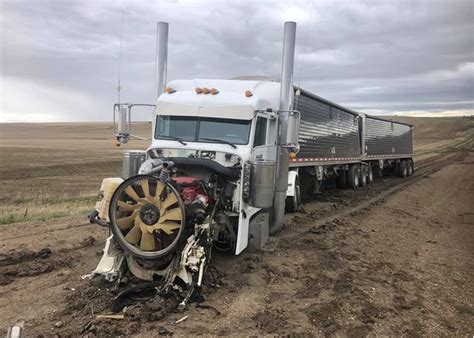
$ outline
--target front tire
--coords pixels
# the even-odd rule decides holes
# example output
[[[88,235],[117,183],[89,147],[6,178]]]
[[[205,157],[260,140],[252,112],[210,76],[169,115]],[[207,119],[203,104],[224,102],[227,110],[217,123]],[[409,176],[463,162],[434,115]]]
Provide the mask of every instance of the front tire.
[[[289,212],[296,212],[298,211],[301,204],[301,191],[298,176],[295,181],[295,192],[294,196],[288,196],[286,199],[286,210]]]

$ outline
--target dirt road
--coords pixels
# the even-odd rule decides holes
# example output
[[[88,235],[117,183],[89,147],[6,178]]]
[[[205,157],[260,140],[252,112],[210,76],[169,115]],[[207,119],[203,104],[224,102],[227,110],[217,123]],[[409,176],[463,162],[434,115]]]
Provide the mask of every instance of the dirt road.
[[[249,251],[238,257],[216,254],[214,264],[219,274],[219,288],[205,288],[206,303],[221,311],[219,315],[212,309],[196,308],[192,303],[184,313],[169,312],[163,303],[141,305],[136,309],[131,308],[123,321],[90,323],[97,314],[110,312],[110,292],[102,281],[82,281],[79,277],[95,268],[107,230],[89,224],[82,218],[32,224],[16,223],[0,227],[0,327],[5,328],[20,318],[25,320],[28,335],[105,335],[136,334],[149,336],[170,331],[178,335],[211,334],[228,334],[303,333],[325,335],[335,334],[357,336],[370,334],[385,335],[472,335],[474,326],[474,262],[474,212],[474,157],[471,146],[460,150],[446,153],[419,165],[420,169],[412,179],[387,178],[358,191],[326,190],[315,202],[305,205],[305,213],[288,215],[275,250],[257,254]],[[174,322],[185,315],[189,317],[178,325]]]

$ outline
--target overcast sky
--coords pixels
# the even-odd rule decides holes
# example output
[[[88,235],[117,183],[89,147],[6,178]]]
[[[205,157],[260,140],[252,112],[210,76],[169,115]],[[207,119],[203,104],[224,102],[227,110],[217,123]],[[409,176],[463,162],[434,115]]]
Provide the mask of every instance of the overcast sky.
[[[180,78],[229,78],[246,75],[263,75],[279,78],[283,22],[290,19],[297,22],[297,51],[295,71],[295,83],[321,96],[359,111],[375,113],[463,115],[474,114],[474,0],[416,1],[227,1],[93,1],[0,1],[1,66],[0,71],[0,121],[110,121],[112,106],[117,99],[118,62],[122,9],[124,14],[122,53],[122,101],[155,103],[154,69],[156,21],[170,21],[168,80]]]

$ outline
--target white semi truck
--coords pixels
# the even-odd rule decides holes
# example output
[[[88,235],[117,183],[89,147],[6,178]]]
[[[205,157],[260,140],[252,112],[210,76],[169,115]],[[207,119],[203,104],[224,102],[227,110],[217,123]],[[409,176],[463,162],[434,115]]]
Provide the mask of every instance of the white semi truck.
[[[240,254],[251,244],[258,249],[263,248],[269,236],[281,229],[285,209],[295,212],[303,199],[309,199],[312,193],[318,190],[324,180],[334,178],[340,188],[355,188],[372,182],[375,174],[388,167],[393,168],[403,177],[413,173],[411,126],[368,116],[347,109],[294,86],[292,82],[296,27],[294,22],[285,22],[281,81],[199,79],[166,81],[168,23],[158,23],[157,79],[159,92],[152,119],[153,130],[150,146],[144,151],[126,151],[122,178],[104,179],[102,186],[103,199],[90,219],[111,229],[104,254],[93,275],[102,275],[113,281],[128,271],[141,280],[163,279],[163,287],[172,287],[178,278],[188,286],[188,293],[201,284],[203,274],[213,248]],[[131,125],[133,104],[115,104],[114,109],[114,130],[118,141],[124,143],[133,135]]]

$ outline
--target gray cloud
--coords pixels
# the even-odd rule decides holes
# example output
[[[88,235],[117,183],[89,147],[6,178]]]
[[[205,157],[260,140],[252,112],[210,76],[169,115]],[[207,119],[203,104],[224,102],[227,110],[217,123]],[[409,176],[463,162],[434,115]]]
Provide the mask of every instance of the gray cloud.
[[[165,2],[104,2],[78,1],[70,2],[46,1],[2,2],[0,6],[1,43],[1,113],[0,120],[110,120],[111,105],[116,102],[116,90],[121,12],[125,11],[122,57],[122,101],[154,102],[154,65],[156,20],[170,21],[169,71],[168,78],[228,78],[250,74],[279,77],[283,20],[298,21],[297,57],[295,79],[301,86],[329,99],[358,110],[383,113],[396,112],[443,112],[448,115],[454,112],[474,113],[474,6],[472,1],[391,1],[275,2],[266,1],[220,2],[203,0],[198,2],[185,1]]]

